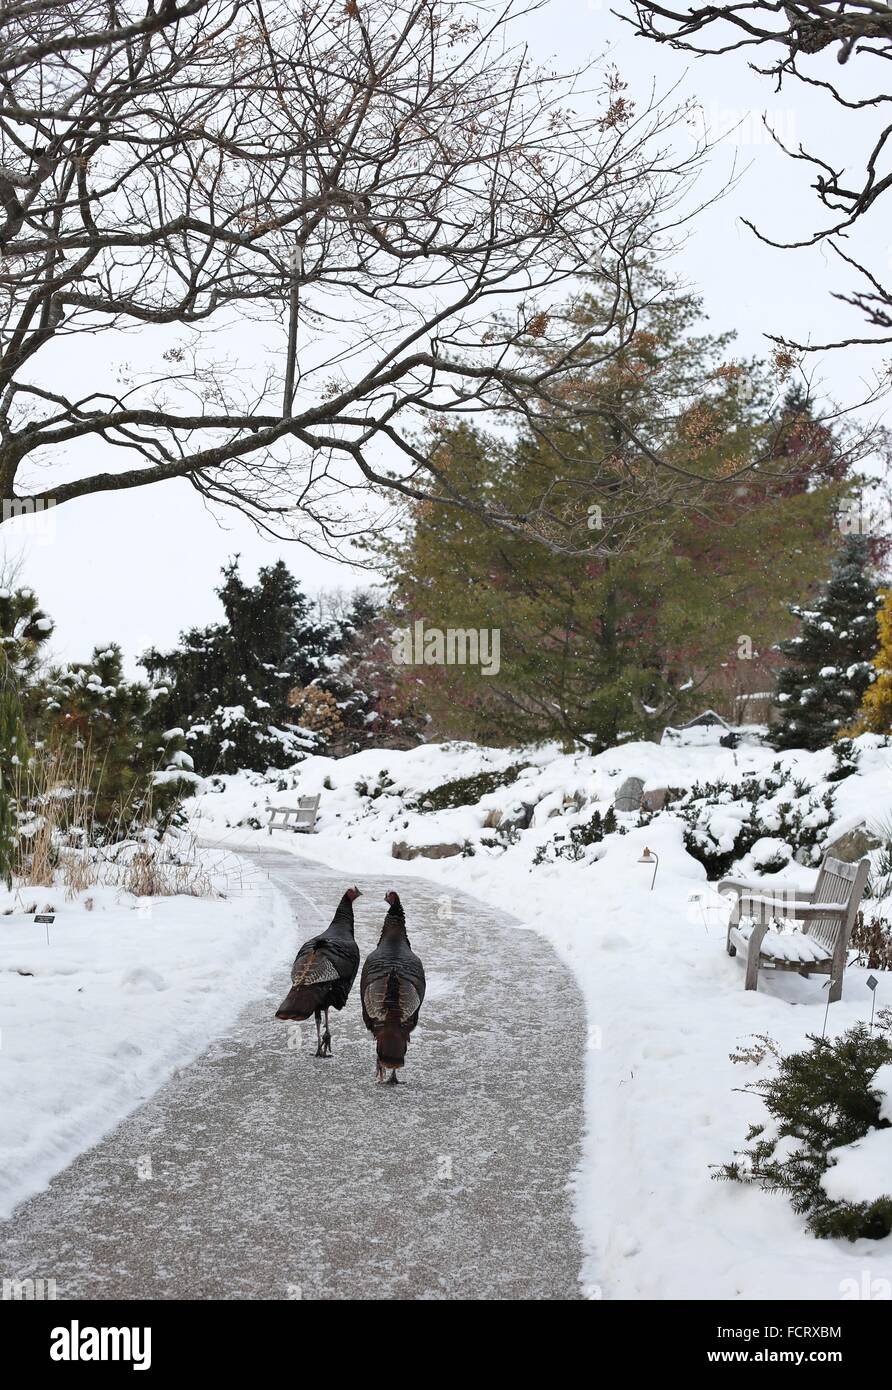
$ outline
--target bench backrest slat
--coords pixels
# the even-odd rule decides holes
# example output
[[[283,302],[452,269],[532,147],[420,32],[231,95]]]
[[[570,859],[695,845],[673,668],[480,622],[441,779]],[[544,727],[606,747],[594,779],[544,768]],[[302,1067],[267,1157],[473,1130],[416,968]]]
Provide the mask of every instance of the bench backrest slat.
[[[808,934],[831,951],[835,949],[843,932],[848,937],[858,904],[853,898],[855,893],[860,900],[867,869],[860,875],[861,864],[851,864],[828,857],[823,861],[812,900],[815,905],[822,903],[845,904],[848,909],[845,919],[837,917],[817,918],[807,925]],[[858,887],[859,877],[862,881]]]

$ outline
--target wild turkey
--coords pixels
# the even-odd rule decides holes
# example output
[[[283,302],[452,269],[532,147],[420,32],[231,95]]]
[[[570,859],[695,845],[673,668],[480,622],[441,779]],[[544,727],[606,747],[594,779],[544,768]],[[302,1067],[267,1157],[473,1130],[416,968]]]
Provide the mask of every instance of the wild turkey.
[[[356,886],[344,893],[331,923],[325,932],[306,941],[301,947],[292,966],[292,987],[276,1013],[277,1020],[302,1021],[314,1014],[317,1033],[317,1057],[332,1056],[328,1014],[329,1008],[343,1009],[358,970],[360,954],[354,938],[353,902],[361,893]],[[320,1026],[324,1014],[324,1032]]]
[[[420,1007],[425,995],[426,983],[422,962],[412,951],[406,932],[404,911],[397,893],[391,891],[384,895],[389,907],[377,948],[366,959],[363,966],[360,990],[364,1022],[377,1041],[376,1081],[384,1082],[386,1069],[391,1071],[388,1083],[397,1084],[396,1071],[404,1066],[409,1036],[417,1024]]]

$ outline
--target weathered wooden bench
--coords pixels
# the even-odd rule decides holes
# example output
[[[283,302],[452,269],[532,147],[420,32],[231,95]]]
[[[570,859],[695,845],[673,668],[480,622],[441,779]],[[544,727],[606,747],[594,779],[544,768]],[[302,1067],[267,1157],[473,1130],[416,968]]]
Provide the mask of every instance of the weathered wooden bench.
[[[292,829],[304,833],[310,833],[314,830],[321,796],[317,795],[300,798],[296,806],[285,806],[269,807],[270,815],[267,828],[270,835],[274,828]]]
[[[746,954],[745,989],[756,990],[759,968],[795,971],[806,977],[813,973],[830,974],[830,1002],[840,1000],[850,938],[869,873],[869,860],[851,864],[827,857],[823,861],[815,887],[810,893],[786,884],[774,892],[769,885],[727,878],[718,883],[719,894],[733,898],[726,945],[731,957],[741,950]],[[786,932],[771,929],[772,923],[786,920],[802,923],[802,931]]]

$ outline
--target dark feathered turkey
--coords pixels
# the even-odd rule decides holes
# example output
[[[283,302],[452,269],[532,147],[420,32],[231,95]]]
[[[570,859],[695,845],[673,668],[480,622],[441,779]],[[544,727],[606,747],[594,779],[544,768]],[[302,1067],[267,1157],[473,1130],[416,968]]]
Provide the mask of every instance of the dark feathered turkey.
[[[343,895],[332,921],[325,932],[310,939],[301,946],[292,967],[292,987],[276,1014],[277,1019],[289,1021],[304,1021],[314,1014],[317,1030],[317,1056],[331,1056],[331,1040],[328,1021],[328,1008],[342,1009],[346,1003],[358,969],[360,954],[354,938],[353,900],[361,894],[355,886]],[[324,1014],[324,1032],[320,1025]]]
[[[377,949],[366,958],[363,966],[360,989],[364,1022],[375,1038],[377,1047],[376,1080],[383,1081],[385,1070],[391,1070],[390,1082],[396,1083],[396,1070],[404,1066],[409,1036],[416,1026],[426,987],[425,975],[421,960],[412,950],[406,931],[404,912],[397,893],[391,891],[386,896],[389,907]]]

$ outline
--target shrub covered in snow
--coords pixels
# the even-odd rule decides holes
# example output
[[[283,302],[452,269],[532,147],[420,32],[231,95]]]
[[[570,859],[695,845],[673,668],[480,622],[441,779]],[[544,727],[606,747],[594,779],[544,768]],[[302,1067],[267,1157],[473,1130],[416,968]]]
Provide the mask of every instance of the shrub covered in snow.
[[[515,763],[505,768],[451,780],[418,795],[415,803],[420,810],[435,812],[477,803],[485,796],[513,783],[529,765],[528,763]]]
[[[604,816],[596,809],[588,821],[581,822],[571,827],[568,834],[558,832],[551,841],[539,846],[531,863],[535,866],[562,858],[578,861],[587,857],[586,850],[593,845],[600,844],[606,836],[615,833],[625,833],[625,827],[618,827],[616,813],[609,807]]]
[[[736,861],[752,850],[758,855],[757,867],[762,871],[780,868],[793,856],[805,864],[820,860],[820,846],[834,817],[832,789],[819,793],[802,781],[796,781],[778,765],[764,778],[746,773],[738,783],[711,782],[693,785],[673,808],[686,821],[684,844],[689,853],[703,864],[710,878],[717,879],[728,873]]]
[[[806,1216],[808,1228],[818,1237],[883,1238],[892,1232],[892,1170],[879,1179],[864,1180],[862,1193],[846,1183],[843,1197],[827,1177],[847,1150],[878,1130],[890,1128],[888,1101],[877,1081],[878,1070],[892,1065],[892,1010],[883,1010],[873,1031],[860,1022],[833,1040],[809,1035],[810,1049],[781,1057],[772,1076],[753,1081],[745,1088],[761,1096],[772,1122],[750,1126],[746,1147],[717,1169],[715,1176],[786,1194],[796,1212]]]

